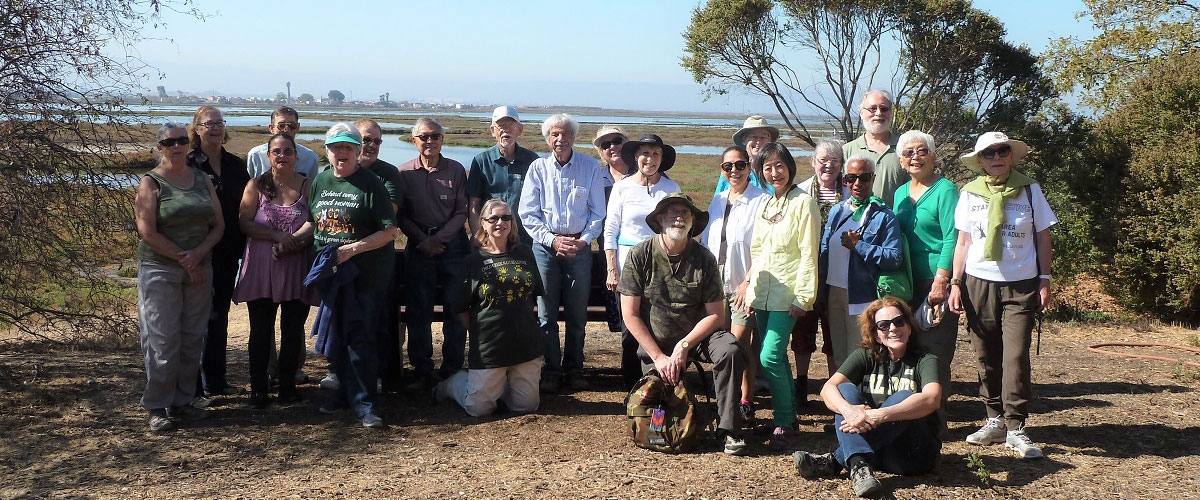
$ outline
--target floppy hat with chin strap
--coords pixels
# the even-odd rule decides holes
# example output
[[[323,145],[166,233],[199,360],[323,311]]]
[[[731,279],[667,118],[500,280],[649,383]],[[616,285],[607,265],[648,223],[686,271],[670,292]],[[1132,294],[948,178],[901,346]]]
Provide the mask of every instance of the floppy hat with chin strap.
[[[645,221],[650,229],[659,234],[663,233],[663,228],[658,219],[673,204],[683,204],[693,213],[693,224],[689,232],[689,237],[694,237],[700,234],[708,224],[709,220],[709,212],[699,209],[686,194],[680,193],[672,193],[660,200],[653,211],[645,217]]]
[[[659,136],[654,134],[646,134],[636,141],[627,141],[622,145],[621,152],[621,158],[629,168],[637,168],[635,155],[639,147],[643,145],[654,145],[662,148],[662,159],[658,172],[664,172],[668,170],[674,165],[676,158],[676,151],[672,146],[665,144]]]
[[[766,119],[760,115],[752,115],[746,119],[741,129],[734,133],[732,138],[736,146],[745,146],[744,141],[744,137],[748,132],[758,129],[763,129],[767,130],[770,136],[770,142],[775,142],[779,139],[780,133],[779,128],[769,125]]]
[[[1031,152],[1031,148],[1025,143],[1019,140],[1011,139],[1005,134],[1001,132],[987,132],[979,136],[972,152],[960,157],[964,165],[974,172],[982,174],[984,172],[979,160],[980,158],[979,154],[990,147],[1001,145],[1007,145],[1011,148],[1013,157],[1012,162],[1013,165],[1020,161]]]

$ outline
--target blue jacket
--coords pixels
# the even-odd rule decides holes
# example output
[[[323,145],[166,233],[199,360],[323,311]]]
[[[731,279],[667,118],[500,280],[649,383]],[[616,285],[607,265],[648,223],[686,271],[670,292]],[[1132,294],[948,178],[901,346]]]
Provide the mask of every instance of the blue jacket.
[[[304,281],[305,286],[316,288],[320,297],[320,303],[310,336],[317,338],[314,351],[328,358],[335,358],[345,351],[344,346],[355,343],[355,336],[362,334],[363,330],[354,281],[360,272],[352,261],[337,265],[337,245],[328,245],[318,253],[310,270]]]
[[[869,303],[877,298],[877,284],[881,269],[886,270],[897,270],[902,264],[902,245],[901,241],[902,229],[892,211],[883,205],[873,203],[864,213],[861,230],[862,238],[857,244],[851,254],[848,270],[848,294],[850,304]],[[819,263],[822,287],[828,286],[826,282],[830,244],[841,245],[841,226],[847,222],[853,211],[846,208],[846,203],[840,203],[832,207],[821,237]]]

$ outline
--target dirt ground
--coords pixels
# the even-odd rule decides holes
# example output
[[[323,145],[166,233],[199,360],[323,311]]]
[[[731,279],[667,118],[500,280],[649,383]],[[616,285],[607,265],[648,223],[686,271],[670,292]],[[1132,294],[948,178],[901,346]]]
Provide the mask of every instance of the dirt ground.
[[[620,348],[617,335],[592,322],[588,331],[587,364],[593,391],[544,397],[540,411],[529,415],[503,414],[483,419],[470,418],[452,403],[432,404],[427,394],[384,396],[381,414],[389,426],[382,430],[364,429],[349,419],[322,415],[312,410],[324,395],[316,385],[301,386],[306,402],[252,411],[243,395],[217,399],[209,419],[165,434],[150,434],[138,399],[145,380],[139,352],[94,353],[8,342],[0,344],[0,498],[536,498],[853,498],[848,479],[805,481],[796,475],[789,452],[769,452],[763,439],[751,440],[751,457],[728,457],[711,445],[693,454],[671,456],[635,448],[626,437],[617,363]],[[944,444],[940,467],[932,474],[914,477],[880,476],[895,498],[1196,498],[1200,493],[1200,404],[1196,370],[1155,361],[1126,359],[1087,352],[1086,345],[1101,342],[1156,342],[1186,345],[1196,331],[1163,325],[1113,326],[1047,324],[1041,339],[1041,354],[1033,356],[1035,392],[1028,433],[1045,448],[1045,459],[1019,461],[1002,446],[978,447],[962,442],[982,421],[984,413],[976,394],[973,352],[961,330],[949,407],[951,440]],[[821,429],[832,418],[811,395],[792,449],[831,451],[836,440]],[[234,308],[230,346],[230,382],[246,385],[245,308]],[[972,452],[980,455],[993,488],[987,489],[965,460]],[[826,369],[821,359],[809,368],[813,392]],[[1142,352],[1196,360],[1200,357],[1181,351],[1146,349]],[[758,418],[769,418],[769,400],[760,396]],[[323,364],[310,354],[308,371],[316,376]]]

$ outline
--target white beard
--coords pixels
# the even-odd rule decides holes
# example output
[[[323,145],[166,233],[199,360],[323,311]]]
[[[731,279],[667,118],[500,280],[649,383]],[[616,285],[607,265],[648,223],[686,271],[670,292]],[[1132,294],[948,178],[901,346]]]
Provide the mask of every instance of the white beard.
[[[664,229],[664,236],[668,239],[676,242],[688,239],[688,234],[690,230],[690,227],[668,227]]]

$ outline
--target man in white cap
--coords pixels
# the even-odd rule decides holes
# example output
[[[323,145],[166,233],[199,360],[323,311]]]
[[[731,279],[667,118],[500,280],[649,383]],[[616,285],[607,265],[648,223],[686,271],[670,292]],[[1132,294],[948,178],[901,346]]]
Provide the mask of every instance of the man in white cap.
[[[867,156],[876,162],[876,168],[872,192],[883,200],[889,208],[895,208],[893,200],[896,189],[910,179],[909,174],[900,164],[897,148],[898,134],[892,133],[894,106],[891,94],[883,90],[870,90],[863,97],[858,111],[865,133],[853,141],[846,143],[843,147],[844,158],[850,158],[856,155]]]
[[[539,157],[536,153],[517,144],[523,130],[517,110],[514,106],[500,106],[493,110],[490,128],[491,135],[496,139],[496,146],[488,149],[474,157],[470,166],[466,187],[466,191],[469,201],[469,214],[468,221],[472,235],[479,229],[479,210],[485,201],[492,198],[501,198],[514,210],[518,206],[525,176],[531,163]],[[516,227],[521,240],[528,245],[532,244],[532,239],[517,218]]]
[[[778,141],[780,134],[779,128],[770,125],[762,115],[752,115],[746,119],[741,129],[734,133],[732,137],[735,145],[746,148],[752,163],[762,147],[769,143]],[[749,177],[750,184],[768,191],[773,194],[773,188],[768,184],[761,182],[761,166],[757,166],[754,174]],[[724,177],[719,175],[716,188],[714,194],[720,193],[730,188]]]

